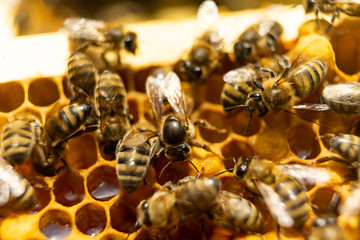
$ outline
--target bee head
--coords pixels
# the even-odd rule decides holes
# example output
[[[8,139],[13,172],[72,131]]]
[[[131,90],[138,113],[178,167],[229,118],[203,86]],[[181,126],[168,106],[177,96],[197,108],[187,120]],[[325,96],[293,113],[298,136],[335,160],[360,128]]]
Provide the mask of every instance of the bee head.
[[[174,116],[169,116],[165,121],[163,128],[163,136],[164,142],[165,142],[171,145],[175,145],[184,142],[185,139],[187,134],[184,127],[180,121],[179,119]]]
[[[251,43],[244,41],[238,41],[234,44],[234,48],[233,50],[237,60],[239,62],[249,59],[253,51],[253,47]]]
[[[201,67],[192,63],[191,61],[187,60],[186,61],[182,61],[180,64],[180,72],[186,76],[187,81],[191,82],[195,82],[200,79],[203,73]]]
[[[303,4],[305,12],[305,13],[309,13],[309,12],[313,11],[315,6],[316,0],[303,0]]]
[[[124,34],[122,29],[118,27],[112,27],[110,28],[109,28],[106,34],[111,40],[115,42],[119,42],[123,36],[123,34]]]
[[[152,222],[150,218],[149,211],[149,205],[147,201],[145,200],[144,200],[139,204],[138,209],[139,221],[141,224],[145,224],[147,226],[151,226],[152,224]]]
[[[137,49],[137,34],[133,32],[128,32],[126,35],[125,40],[124,38],[125,49],[133,54],[135,54],[135,53]]]
[[[249,168],[249,164],[250,164],[252,159],[248,157],[244,157],[244,156],[240,158],[239,158],[237,162],[234,167],[234,175],[235,177],[240,179],[244,179],[247,173]]]
[[[263,116],[268,113],[268,109],[265,105],[263,101],[262,94],[259,92],[254,92],[250,94],[249,95],[245,103],[246,107],[247,105],[246,109],[250,112],[254,113],[259,116]]]
[[[175,146],[168,146],[165,150],[165,156],[173,161],[184,161],[188,159],[191,151],[191,149],[189,145],[185,143],[180,144]]]

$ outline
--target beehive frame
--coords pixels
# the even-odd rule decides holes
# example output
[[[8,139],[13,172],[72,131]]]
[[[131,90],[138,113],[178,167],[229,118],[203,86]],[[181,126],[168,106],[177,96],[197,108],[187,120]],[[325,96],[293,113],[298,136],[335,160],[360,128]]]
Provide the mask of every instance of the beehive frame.
[[[39,204],[31,213],[2,207],[1,212],[3,217],[0,222],[0,239],[47,239],[51,226],[62,225],[66,239],[90,239],[92,235],[99,239],[125,239],[136,220],[136,213],[117,199],[120,198],[136,206],[141,200],[149,197],[168,180],[176,181],[187,175],[197,174],[187,162],[182,162],[171,164],[160,179],[159,174],[167,159],[159,159],[149,167],[146,177],[146,185],[142,184],[133,194],[127,194],[118,187],[115,171],[115,162],[103,154],[97,143],[95,134],[90,133],[70,140],[66,160],[73,171],[60,173],[54,177],[40,177],[29,168],[29,162],[19,168],[30,181],[37,183],[36,188]],[[225,128],[229,131],[225,134],[210,133],[206,130],[197,130],[197,139],[210,145],[214,151],[226,157],[252,156],[257,155],[271,160],[277,163],[299,163],[308,165],[316,159],[332,154],[321,138],[321,127],[302,120],[284,113],[272,114],[264,118],[255,118],[252,122],[248,137],[241,136],[248,120],[248,113],[243,112],[229,118],[222,110],[219,97],[223,83],[221,72],[209,78],[206,86],[200,86],[199,97],[203,102],[191,117],[194,119],[203,118],[220,128]],[[48,113],[56,102],[66,104],[69,100],[65,77],[67,61],[71,51],[67,36],[61,33],[53,33],[40,35],[15,38],[3,45],[1,52],[3,57],[0,63],[0,125],[2,126],[13,119],[19,111],[33,111],[44,122]],[[129,25],[128,28],[137,32],[139,36],[139,53],[135,56],[123,55],[122,61],[124,65],[120,72],[124,79],[128,90],[128,101],[136,122],[145,122],[149,120],[146,114],[147,97],[144,91],[144,81],[153,67],[173,65],[192,45],[196,31],[194,19],[177,22],[151,22]],[[326,208],[334,192],[338,193],[341,199],[345,199],[349,192],[350,182],[345,176],[350,173],[347,166],[330,162],[320,165],[331,170],[332,182],[324,186],[317,185],[308,190],[307,194],[310,202],[322,209]],[[230,45],[247,26],[257,21],[263,15],[263,10],[221,14],[220,26],[236,26],[226,33],[227,49],[230,52]],[[301,7],[292,8],[286,6],[276,18],[284,25],[285,33],[282,37],[283,49],[291,49],[298,35],[298,29],[306,18]],[[232,162],[225,162],[205,151],[194,148],[191,159],[198,168],[204,167],[204,175],[210,176],[230,167]],[[218,228],[205,228],[205,232],[200,234],[201,224],[190,226],[185,226],[186,231],[178,231],[172,238],[198,238],[203,233],[208,239],[219,237],[226,239],[232,236],[234,232]],[[229,174],[220,175],[223,183],[223,188],[229,191],[244,192],[244,185]],[[262,239],[273,239],[277,237],[273,221],[265,208],[255,200],[265,214],[267,221]],[[291,229],[280,232],[284,238],[302,239],[309,230],[311,223],[315,217],[313,212],[302,233]],[[335,65],[330,68],[335,76],[332,81],[353,81],[358,79],[357,74],[349,75],[343,73]],[[356,220],[350,222],[340,218],[340,224],[347,229],[348,234],[358,234],[355,229]],[[260,235],[248,235],[244,233],[236,233],[236,239],[260,239]],[[140,230],[128,239],[140,239],[148,237],[144,231]],[[298,156],[303,149],[306,155],[304,161]],[[101,184],[111,192],[104,195]],[[342,36],[334,34],[334,39],[340,41]],[[160,233],[158,237],[170,237]]]

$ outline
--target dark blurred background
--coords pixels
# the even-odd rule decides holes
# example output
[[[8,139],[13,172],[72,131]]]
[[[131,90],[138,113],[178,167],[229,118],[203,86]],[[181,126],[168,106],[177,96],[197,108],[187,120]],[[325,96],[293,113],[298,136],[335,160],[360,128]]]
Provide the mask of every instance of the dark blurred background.
[[[113,0],[25,0],[21,0],[16,12],[16,23],[19,35],[32,34],[57,31],[62,25],[64,18],[77,16],[104,20],[114,22],[129,23],[141,21],[160,19],[182,19],[190,17],[195,17],[197,9],[202,0],[139,0],[135,1]],[[215,0],[221,11],[236,11],[246,9],[263,7],[273,3],[278,3],[293,4],[300,1],[290,0],[279,0],[270,2],[265,0]]]

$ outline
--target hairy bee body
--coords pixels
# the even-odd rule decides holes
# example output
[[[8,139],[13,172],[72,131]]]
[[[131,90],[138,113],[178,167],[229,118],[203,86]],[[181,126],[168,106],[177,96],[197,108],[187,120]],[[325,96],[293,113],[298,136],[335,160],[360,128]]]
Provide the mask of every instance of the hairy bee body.
[[[95,98],[96,106],[95,110],[97,115],[100,116],[100,123],[101,127],[102,137],[105,141],[117,141],[123,138],[123,137],[130,125],[129,119],[127,99],[126,97],[127,95],[125,87],[122,80],[119,75],[113,72],[106,70],[100,76],[100,78],[96,85],[95,92]]]
[[[307,238],[307,240],[343,240],[347,239],[346,235],[345,235],[344,231],[338,224],[336,217],[327,217],[323,218],[319,218],[315,221]]]
[[[35,192],[33,188],[30,183],[17,172],[11,165],[1,158],[0,161],[0,206],[1,206],[7,203],[12,206],[19,208],[26,209],[34,207],[36,203],[36,199]]]
[[[329,141],[330,145],[343,157],[348,161],[351,162],[360,162],[360,137],[354,135],[346,134],[340,134],[331,138]]]
[[[234,168],[234,173],[235,177],[246,180],[247,186],[248,189],[256,193],[261,193],[265,201],[270,200],[271,197],[275,195],[279,198],[278,202],[285,206],[284,210],[290,219],[283,225],[294,227],[300,230],[308,218],[310,210],[310,206],[308,203],[306,195],[302,189],[301,184],[293,177],[287,174],[283,174],[273,163],[267,160],[259,160],[255,158],[252,159],[245,157],[239,159]],[[270,211],[280,206],[275,206],[273,201],[267,204]]]
[[[221,191],[218,196],[218,205],[212,212],[215,221],[217,225],[237,231],[241,230],[249,232],[259,232],[262,230],[264,223],[264,218],[261,212],[249,201],[233,193],[225,191]]]
[[[137,129],[133,129],[128,132],[125,136],[123,140],[119,142],[116,148],[116,159],[117,163],[116,166],[118,181],[124,188],[128,193],[132,193],[139,185],[145,176],[148,166],[150,162],[154,155],[158,152],[159,148],[159,141],[158,137],[154,132],[148,131],[140,131]]]
[[[244,104],[247,98],[248,94],[256,90],[256,89],[250,81],[246,82],[243,82],[238,84],[230,83],[225,83],[222,90],[221,95],[221,103],[225,111],[231,107],[236,106],[242,104]]]
[[[350,16],[360,16],[360,3],[354,0],[345,1],[335,0],[332,1],[328,0],[304,0],[303,3],[305,8],[305,12],[307,13],[313,11],[314,11],[314,9],[326,14],[333,14],[338,15],[338,11],[346,14]]]

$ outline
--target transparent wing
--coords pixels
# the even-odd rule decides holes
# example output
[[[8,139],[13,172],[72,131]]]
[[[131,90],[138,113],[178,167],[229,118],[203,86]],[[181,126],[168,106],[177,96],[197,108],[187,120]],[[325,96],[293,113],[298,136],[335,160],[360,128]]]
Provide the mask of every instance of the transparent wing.
[[[353,188],[350,193],[349,195],[344,202],[343,201],[340,207],[340,211],[344,218],[348,218],[359,214],[360,212],[360,200],[359,202],[360,196],[360,187],[358,182]]]
[[[277,165],[277,167],[281,170],[283,174],[287,174],[290,175],[298,180],[302,185],[315,184],[325,184],[329,182],[330,182],[331,176],[330,177],[330,172],[323,168],[314,167],[296,164],[285,164],[283,165]]]
[[[224,74],[223,79],[225,82],[233,84],[239,84],[245,82],[250,82],[256,80],[256,71],[252,66],[248,65],[241,67],[230,71]]]
[[[160,122],[162,114],[163,114],[165,108],[164,103],[165,99],[164,98],[164,94],[162,90],[163,88],[163,83],[165,76],[166,75],[160,75],[155,72],[152,74],[147,78],[145,86],[146,87],[146,91],[149,101],[150,102],[156,117],[157,121]]]
[[[5,182],[6,181],[0,180],[0,206],[1,206],[5,205],[8,201],[10,196],[10,189],[9,185]]]
[[[187,122],[186,112],[184,99],[182,90],[180,80],[177,74],[172,71],[168,73],[164,79],[163,83],[162,90],[163,91],[165,96],[169,102],[172,108],[179,116],[182,120],[183,122]]]
[[[333,84],[329,85],[324,88],[322,96],[327,101],[329,101],[350,106],[354,109],[354,113],[359,112],[360,112],[360,83],[358,82],[347,82],[349,83],[345,83]]]
[[[216,4],[213,0],[205,0],[205,1],[201,3],[198,9],[197,16],[197,30],[200,35],[204,33],[210,29],[214,27],[214,26],[217,22],[219,17],[218,8]]]
[[[64,28],[60,30],[68,33],[69,37],[75,39],[79,40],[100,41],[104,41],[105,39],[103,35],[99,29],[101,29],[105,26],[105,22],[102,21],[85,18],[71,17],[73,18],[67,18],[64,22]]]
[[[286,205],[280,200],[280,196],[274,191],[274,189],[261,182],[257,182],[256,184],[260,192],[269,211],[281,227],[291,227],[294,225],[294,221],[291,217],[289,213],[286,209]]]

